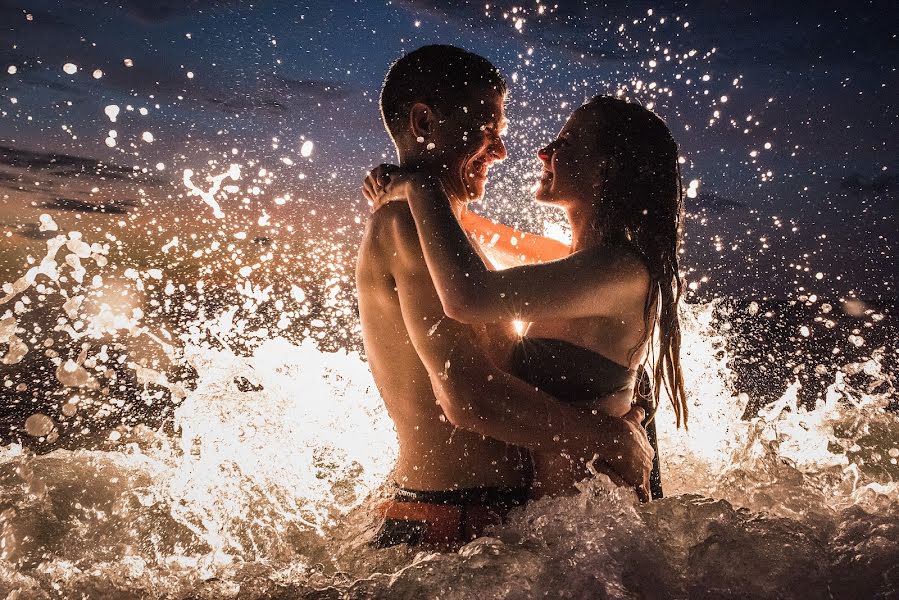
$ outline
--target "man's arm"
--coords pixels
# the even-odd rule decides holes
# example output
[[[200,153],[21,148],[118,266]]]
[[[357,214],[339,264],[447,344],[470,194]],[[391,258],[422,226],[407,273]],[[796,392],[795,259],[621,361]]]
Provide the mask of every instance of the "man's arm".
[[[391,237],[381,242],[392,245],[392,269],[405,325],[417,352],[429,373],[435,393],[447,419],[454,425],[515,445],[542,451],[594,451],[629,483],[638,487],[646,483],[651,465],[652,450],[639,423],[642,418],[637,410],[628,420],[593,413],[562,402],[497,368],[485,352],[471,327],[453,320],[445,315],[425,262],[411,214],[404,203],[395,203],[380,210],[371,217],[384,220],[379,228]]]

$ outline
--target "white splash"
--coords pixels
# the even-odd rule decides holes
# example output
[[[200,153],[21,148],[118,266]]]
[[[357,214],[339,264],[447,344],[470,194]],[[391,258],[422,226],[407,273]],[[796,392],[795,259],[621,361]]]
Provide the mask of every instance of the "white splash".
[[[108,105],[104,108],[104,112],[113,124],[115,123],[120,112],[120,106],[112,104]]]
[[[224,214],[215,196],[221,189],[222,183],[227,177],[236,182],[241,176],[240,166],[236,164],[232,164],[227,172],[216,175],[206,177],[211,185],[208,190],[204,190],[194,185],[191,179],[195,173],[190,169],[185,169],[183,173],[183,182],[189,191],[189,195],[197,195],[201,197],[205,203],[213,209],[213,213],[216,218],[224,218]]]
[[[297,346],[281,338],[267,340],[248,358],[239,357],[229,350],[217,351],[190,345],[185,358],[203,376],[175,413],[183,460],[167,485],[175,517],[210,543],[218,557],[255,555],[259,548],[279,545],[267,528],[247,532],[248,523],[255,520],[269,521],[281,533],[297,528],[320,534],[338,518],[357,505],[387,478],[396,458],[396,438],[366,364],[355,353],[319,351],[311,339]]]

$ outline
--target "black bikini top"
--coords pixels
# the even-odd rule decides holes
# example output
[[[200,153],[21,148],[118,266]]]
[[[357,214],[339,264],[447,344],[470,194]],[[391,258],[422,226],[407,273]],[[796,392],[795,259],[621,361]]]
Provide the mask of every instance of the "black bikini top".
[[[523,337],[514,345],[509,372],[562,401],[572,402],[599,398],[632,386],[636,380],[637,372],[591,350],[563,340],[548,338],[535,338]]]

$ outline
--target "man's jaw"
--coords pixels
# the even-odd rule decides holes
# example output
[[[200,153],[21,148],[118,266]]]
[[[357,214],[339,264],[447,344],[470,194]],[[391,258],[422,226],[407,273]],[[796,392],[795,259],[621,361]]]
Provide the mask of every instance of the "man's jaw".
[[[496,161],[485,156],[468,160],[463,167],[461,175],[468,198],[466,200],[473,201],[480,200],[483,195],[486,182],[488,178],[488,172]]]
[[[479,158],[469,162],[467,169],[469,176],[473,178],[481,178],[486,179],[488,170],[492,165],[492,161],[490,162],[483,158]]]

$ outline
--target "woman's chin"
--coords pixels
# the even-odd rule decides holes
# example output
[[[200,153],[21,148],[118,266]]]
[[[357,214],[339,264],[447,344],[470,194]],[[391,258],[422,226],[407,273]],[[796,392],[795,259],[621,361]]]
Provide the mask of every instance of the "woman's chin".
[[[547,204],[553,202],[553,196],[550,190],[541,185],[534,193],[534,198],[536,202],[541,203]]]

